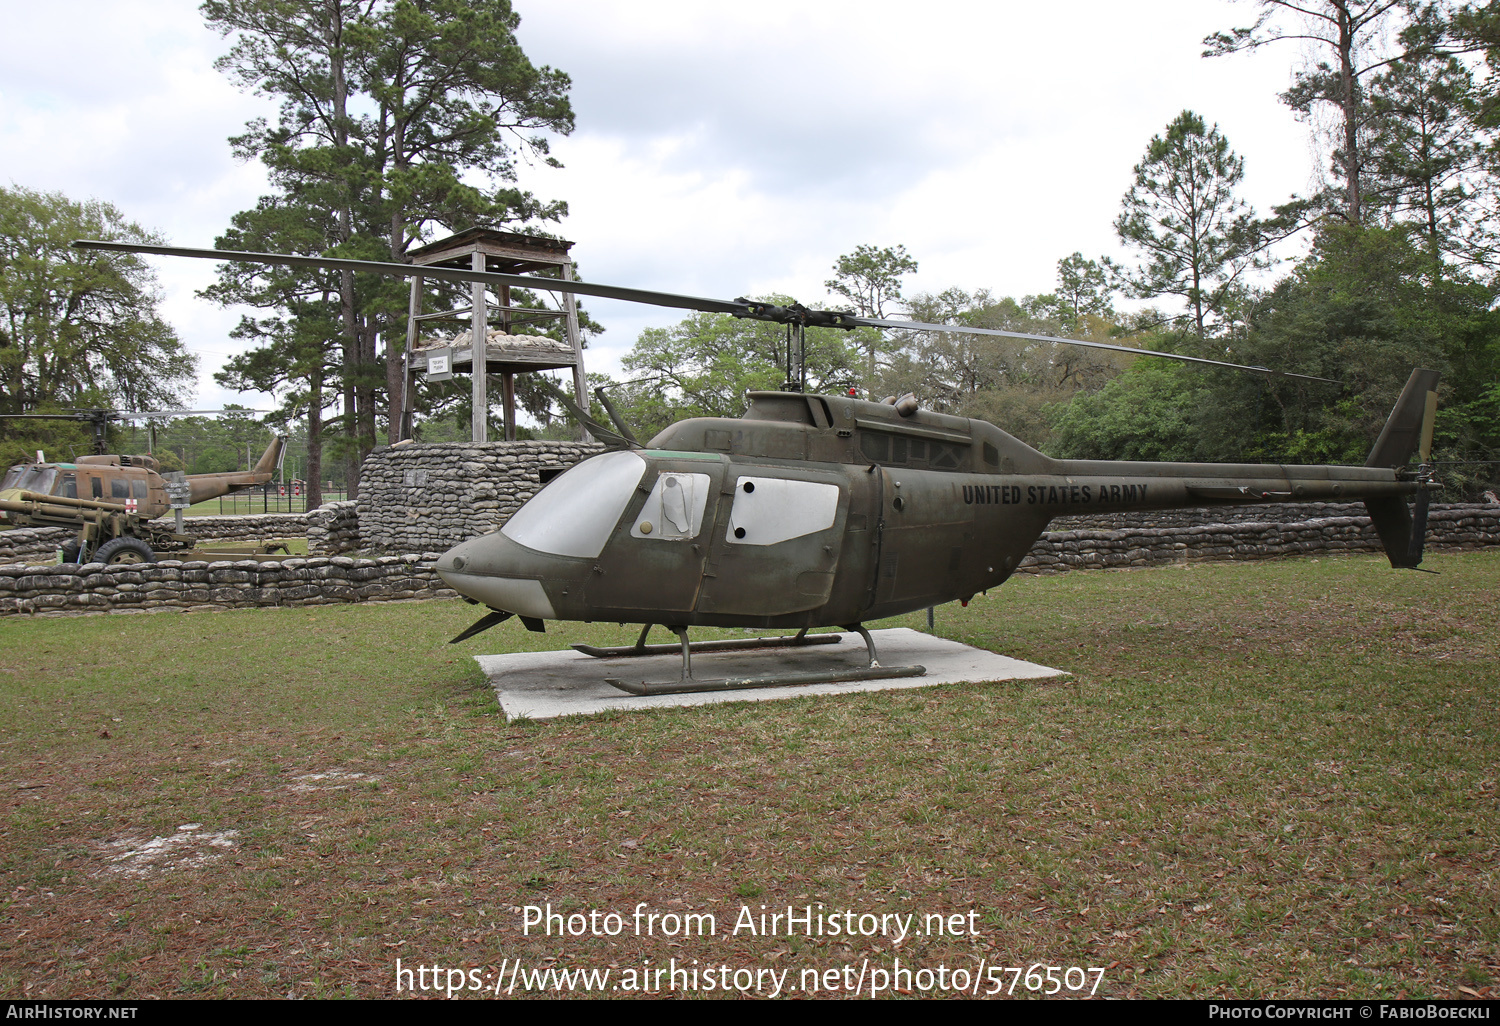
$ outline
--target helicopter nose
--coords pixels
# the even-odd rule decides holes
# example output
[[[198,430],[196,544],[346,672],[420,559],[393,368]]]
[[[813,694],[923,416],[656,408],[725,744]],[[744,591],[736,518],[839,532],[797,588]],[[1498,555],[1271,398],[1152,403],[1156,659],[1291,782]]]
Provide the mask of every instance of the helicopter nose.
[[[498,531],[462,543],[445,553],[433,567],[449,587],[468,597],[495,609],[541,619],[556,619],[556,612],[541,582],[548,577],[548,557],[521,547]]]

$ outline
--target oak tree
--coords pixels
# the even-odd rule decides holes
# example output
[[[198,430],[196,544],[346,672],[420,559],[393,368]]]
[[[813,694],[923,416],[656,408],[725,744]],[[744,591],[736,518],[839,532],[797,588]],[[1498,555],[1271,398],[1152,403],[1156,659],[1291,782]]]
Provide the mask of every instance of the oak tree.
[[[783,324],[698,312],[671,327],[644,329],[621,365],[635,377],[612,391],[612,400],[634,424],[643,441],[680,418],[699,416],[738,417],[746,410],[745,392],[780,388],[784,379],[786,333]],[[860,329],[853,333],[838,329],[813,327],[806,330],[808,391],[813,392],[843,392],[858,382],[856,346],[876,329]],[[792,302],[786,297],[763,297],[778,305]]]
[[[45,193],[21,187],[0,188],[0,412],[20,413],[45,404],[76,406],[118,405],[137,410],[182,403],[193,382],[196,362],[157,311],[162,297],[154,274],[138,256],[72,249],[71,242],[77,238],[156,244],[164,240],[127,220],[115,206],[99,201],[75,202],[58,193]]]

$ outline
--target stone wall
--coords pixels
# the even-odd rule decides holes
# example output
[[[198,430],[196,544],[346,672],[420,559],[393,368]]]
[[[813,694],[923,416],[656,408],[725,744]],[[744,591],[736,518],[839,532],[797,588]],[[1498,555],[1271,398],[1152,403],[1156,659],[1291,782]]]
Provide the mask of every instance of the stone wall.
[[[423,553],[356,559],[344,556],[210,562],[169,561],[110,568],[100,565],[0,566],[0,616],[14,614],[202,609],[313,604],[395,599],[454,597],[432,570],[438,548]],[[1197,522],[1181,526],[1127,526],[1117,530],[1079,529],[1047,532],[1017,570],[1033,573],[1202,561],[1249,560],[1332,553],[1381,553],[1379,539],[1365,516],[1324,516],[1294,521]],[[1500,547],[1500,504],[1433,505],[1429,518],[1428,548],[1438,552]],[[329,538],[350,536],[348,503],[315,510]],[[1317,512],[1340,511],[1350,507],[1327,504]],[[1251,507],[1258,512],[1287,512],[1275,507]],[[0,532],[1,539],[21,532]]]
[[[362,559],[340,556],[283,559],[279,561],[168,561],[112,567],[96,564],[36,567],[0,566],[0,616],[17,614],[205,610],[261,606],[293,606],[381,600],[455,597],[432,569],[432,560],[413,555]]]
[[[554,474],[604,450],[596,443],[542,441],[479,444],[467,443],[409,444],[376,448],[362,465],[358,506],[359,536],[363,550],[375,552],[413,552],[442,551],[475,536],[498,528]]]

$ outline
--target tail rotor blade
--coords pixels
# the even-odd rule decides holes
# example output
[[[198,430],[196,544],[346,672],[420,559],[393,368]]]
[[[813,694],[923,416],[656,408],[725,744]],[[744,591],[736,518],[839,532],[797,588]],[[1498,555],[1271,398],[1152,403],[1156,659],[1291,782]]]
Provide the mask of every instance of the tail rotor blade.
[[[1429,390],[1426,394],[1425,408],[1421,431],[1419,447],[1420,462],[1425,465],[1430,462],[1437,402],[1437,392]]]
[[[1430,487],[1433,477],[1430,463],[1437,402],[1437,392],[1428,389],[1425,398],[1425,407],[1421,425],[1418,451],[1421,468],[1419,475],[1423,486],[1418,493],[1415,501],[1408,555],[1408,566],[1416,569],[1422,562],[1431,493]]]

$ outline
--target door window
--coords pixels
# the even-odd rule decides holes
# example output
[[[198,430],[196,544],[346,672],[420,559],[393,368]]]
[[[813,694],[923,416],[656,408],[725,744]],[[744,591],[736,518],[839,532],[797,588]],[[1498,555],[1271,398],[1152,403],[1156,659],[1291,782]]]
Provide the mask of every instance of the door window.
[[[833,526],[837,515],[839,490],[836,485],[816,482],[757,477],[742,477],[737,482],[726,541],[732,544],[770,545],[825,530]]]
[[[695,538],[701,529],[712,478],[708,474],[664,472],[658,478],[631,530],[632,537],[665,540],[681,540]]]

